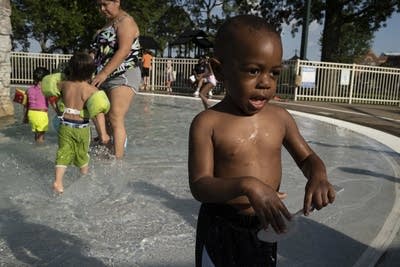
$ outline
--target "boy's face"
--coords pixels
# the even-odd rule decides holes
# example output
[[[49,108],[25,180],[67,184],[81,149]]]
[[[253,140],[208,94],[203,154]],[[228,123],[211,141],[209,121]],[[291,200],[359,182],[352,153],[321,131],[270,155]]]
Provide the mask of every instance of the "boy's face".
[[[227,44],[229,47],[224,56],[222,64],[220,68],[224,84],[231,98],[236,106],[244,113],[250,115],[257,113],[265,106],[267,102],[273,98],[276,92],[277,80],[282,68],[282,46],[279,37],[273,33],[261,30],[253,32],[243,31],[237,31],[239,32],[233,42]]]

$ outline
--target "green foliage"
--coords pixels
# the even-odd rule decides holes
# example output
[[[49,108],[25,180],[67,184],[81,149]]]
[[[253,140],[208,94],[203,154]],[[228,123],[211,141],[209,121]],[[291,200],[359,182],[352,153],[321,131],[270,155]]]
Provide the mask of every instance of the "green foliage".
[[[373,33],[367,28],[360,27],[357,23],[353,22],[342,25],[340,34],[341,38],[338,44],[335,60],[336,62],[347,63],[354,63],[357,58],[361,55],[365,55],[368,51],[370,49],[373,36]]]
[[[76,50],[87,49],[92,39],[95,32],[104,25],[105,21],[103,17],[100,13],[94,0],[11,0],[12,10],[11,18],[13,30],[12,42],[14,48],[20,45],[23,50],[28,51],[30,40],[33,39],[39,42],[42,52],[57,52],[70,53]],[[190,18],[182,8],[177,10],[172,8],[170,1],[148,0],[121,0],[125,11],[132,15],[138,24],[141,34],[153,37],[158,41],[163,48],[170,37],[180,33],[183,29],[191,24]]]
[[[326,1],[324,8],[325,12],[325,18],[323,34],[321,41],[322,45],[321,56],[321,61],[345,62],[349,62],[349,59],[359,56],[359,53],[365,53],[369,48],[375,31],[382,27],[386,27],[385,20],[394,12],[399,12],[399,0],[395,1],[391,0],[369,1],[363,0],[350,1],[344,0],[339,0],[335,1]]]
[[[86,48],[92,35],[95,31],[95,27],[98,27],[100,20],[95,18],[99,15],[93,0],[43,0],[39,1],[33,0],[11,0],[12,10],[11,20],[13,29],[13,35],[12,39],[14,47],[17,43],[22,45],[23,49],[28,49],[27,44],[30,38],[39,42],[42,52],[51,52],[58,50],[67,53],[74,50]]]
[[[321,41],[322,52],[321,61],[347,62],[351,62],[355,56],[365,53],[369,48],[375,31],[382,27],[385,27],[385,20],[394,12],[399,12],[400,6],[400,0],[382,0],[378,1],[370,0],[311,0],[311,6],[310,23],[314,21],[324,25]],[[295,33],[302,29],[305,9],[305,0],[288,0],[284,1],[272,0],[236,0],[237,8],[237,13],[254,13],[264,17],[274,24],[280,29],[281,25],[285,23],[292,25],[292,33]]]
[[[194,23],[196,29],[202,30],[211,35],[215,34],[218,27],[226,17],[232,14],[237,10],[235,0],[176,0],[175,3],[176,5],[181,7],[189,14],[191,19]]]
[[[164,1],[154,0],[121,0],[124,9],[135,18],[142,35],[153,37],[160,45],[162,49],[178,35],[188,28],[203,30],[212,36],[225,18],[233,15],[251,13],[265,17],[280,30],[283,24],[292,25],[292,34],[301,30],[305,9],[304,0],[287,0],[283,1],[273,0],[168,0]],[[94,34],[105,22],[98,9],[95,0],[11,0],[12,10],[11,18],[13,30],[12,42],[15,48],[18,43],[26,51],[29,47],[30,38],[38,41],[43,52],[61,51],[68,53],[74,50],[88,48]],[[321,60],[326,61],[349,62],[355,56],[365,51],[370,45],[374,32],[381,27],[385,27],[385,21],[394,12],[399,12],[400,6],[400,0],[351,0],[312,0],[310,22],[315,21],[324,25],[321,41]]]
[[[189,14],[181,7],[169,7],[165,12],[157,21],[157,26],[152,34],[154,34],[154,36],[158,36],[158,40],[161,46],[164,48],[166,47],[167,43],[172,41],[187,28],[193,28],[194,25],[190,18]]]

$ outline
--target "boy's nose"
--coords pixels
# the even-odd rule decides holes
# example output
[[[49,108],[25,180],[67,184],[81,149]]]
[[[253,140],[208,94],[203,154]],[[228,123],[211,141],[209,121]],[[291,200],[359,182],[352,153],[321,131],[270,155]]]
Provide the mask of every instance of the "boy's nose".
[[[260,78],[258,84],[258,88],[261,89],[267,89],[271,88],[273,82],[274,82],[272,78],[269,73],[265,73],[267,74],[260,75]]]

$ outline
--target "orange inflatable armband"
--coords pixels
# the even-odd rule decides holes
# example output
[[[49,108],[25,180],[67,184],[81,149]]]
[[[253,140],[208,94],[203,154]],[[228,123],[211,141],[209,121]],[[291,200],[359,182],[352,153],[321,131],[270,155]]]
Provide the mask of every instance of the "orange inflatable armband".
[[[14,97],[13,101],[20,104],[25,105],[27,104],[27,96],[26,91],[18,88],[16,88]]]

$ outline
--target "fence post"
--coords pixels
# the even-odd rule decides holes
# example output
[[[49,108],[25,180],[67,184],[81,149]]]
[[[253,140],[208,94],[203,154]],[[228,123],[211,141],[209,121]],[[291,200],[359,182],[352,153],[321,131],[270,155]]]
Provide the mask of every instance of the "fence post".
[[[295,101],[297,101],[298,87],[299,87],[297,83],[297,77],[301,74],[299,73],[300,71],[300,61],[298,58],[296,61],[295,75],[296,73],[295,84],[294,100]]]
[[[353,89],[354,85],[355,70],[356,64],[353,63],[352,66],[351,76],[350,83],[349,100],[348,104],[352,104]]]
[[[59,72],[60,70],[60,64],[59,66],[60,62],[60,55],[58,54],[56,54],[56,64],[55,65],[58,70]],[[53,69],[52,71],[54,71]]]
[[[151,61],[151,65],[150,72],[151,76],[150,81],[150,85],[151,91],[154,91],[155,77],[155,63],[156,59],[154,56]]]

